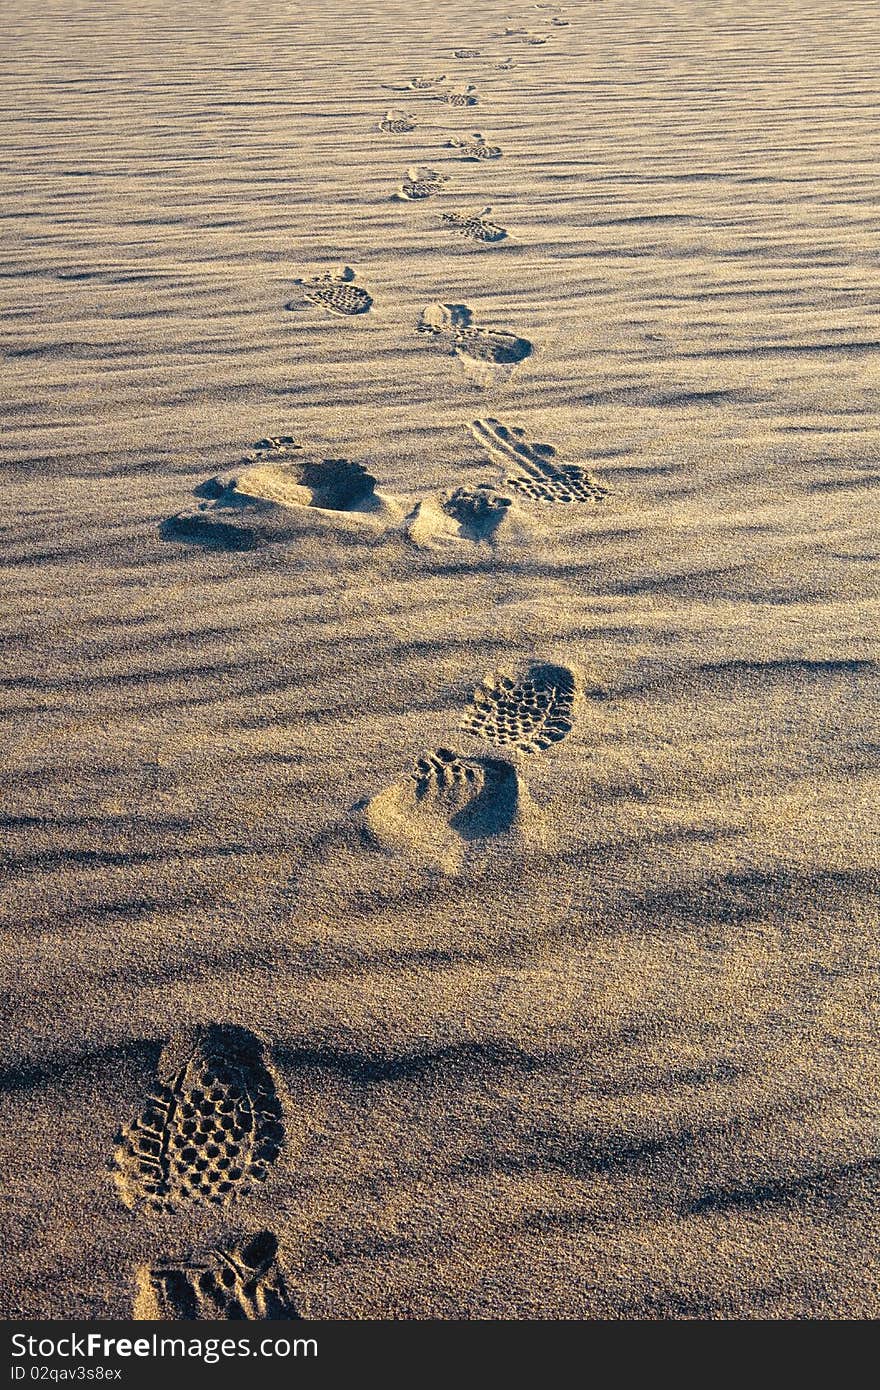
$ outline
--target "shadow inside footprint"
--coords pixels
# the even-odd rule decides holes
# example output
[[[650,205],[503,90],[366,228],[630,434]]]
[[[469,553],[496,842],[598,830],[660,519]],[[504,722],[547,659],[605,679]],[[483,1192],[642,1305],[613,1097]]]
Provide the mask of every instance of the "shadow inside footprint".
[[[278,1261],[278,1240],[272,1231],[264,1230],[238,1243],[215,1247],[202,1261],[164,1260],[152,1266],[143,1266],[138,1270],[134,1317],[143,1320],[199,1321],[206,1320],[292,1320],[299,1316],[289,1294],[283,1271]]]
[[[418,332],[430,335],[446,343],[454,356],[489,366],[513,366],[532,355],[533,345],[529,340],[507,332],[474,324],[472,310],[466,305],[435,302],[425,306],[417,325]]]
[[[501,758],[465,757],[443,746],[419,757],[410,778],[394,784],[370,800],[364,809],[367,826],[381,843],[406,851],[411,858],[438,865],[447,872],[458,872],[470,850],[497,844],[517,854],[538,828],[538,814],[514,766]]]
[[[460,487],[440,501],[442,510],[457,523],[461,537],[477,542],[491,540],[506,516],[512,500],[500,494],[487,483],[473,488]]]
[[[381,510],[383,503],[375,491],[377,480],[361,463],[342,458],[285,457],[277,460],[275,455],[264,453],[243,461],[242,467],[206,481],[195,489],[195,496],[205,499],[197,509],[178,514],[161,523],[160,533],[164,539],[194,541],[228,550],[249,550],[267,542],[290,540],[295,535],[294,512],[304,508],[343,512],[368,512]]]
[[[505,761],[485,758],[474,764],[464,764],[465,770],[474,769],[470,784],[474,793],[471,800],[450,816],[449,826],[465,840],[478,840],[501,834],[511,829],[516,821],[519,805],[519,784],[515,769]]]
[[[491,484],[483,483],[472,486],[464,486],[436,497],[426,499],[418,504],[408,519],[407,534],[414,543],[429,549],[448,543],[466,542],[493,545],[499,529],[509,515],[513,503],[512,499],[498,492]]]
[[[535,663],[517,675],[491,677],[475,690],[473,704],[464,721],[464,727],[472,734],[496,744],[528,753],[542,752],[571,733],[576,695],[576,676],[570,668],[550,663]]]
[[[112,1167],[120,1200],[130,1209],[145,1206],[154,1212],[172,1212],[191,1203],[224,1207],[266,1180],[283,1144],[284,1128],[281,1106],[261,1042],[256,1036],[235,1025],[212,1024],[171,1042],[160,1057],[157,1077],[143,1109],[120,1131]]]

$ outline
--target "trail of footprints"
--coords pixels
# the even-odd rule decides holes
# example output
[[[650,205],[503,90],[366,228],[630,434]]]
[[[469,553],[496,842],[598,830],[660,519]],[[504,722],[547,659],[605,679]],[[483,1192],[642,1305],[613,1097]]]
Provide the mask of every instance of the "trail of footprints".
[[[138,1114],[119,1133],[112,1167],[118,1195],[128,1209],[164,1218],[191,1207],[224,1212],[266,1183],[283,1150],[286,1129],[278,1090],[262,1042],[246,1029],[215,1023],[169,1045],[160,1058],[156,1083]],[[571,733],[577,693],[576,675],[566,666],[543,662],[512,672],[495,672],[477,687],[461,725],[464,733],[497,749],[497,756],[467,755],[442,746],[419,756],[409,777],[369,802],[381,827],[390,814],[432,841],[439,827],[464,845],[491,840],[527,822],[528,796],[511,757],[544,753]],[[200,506],[169,519],[162,527],[168,538],[219,542],[237,550],[295,534],[277,518],[307,506],[326,511],[368,511],[379,503],[376,478],[362,462],[308,455],[291,435],[261,439],[234,470],[213,476],[196,491]],[[137,1270],[134,1317],[173,1320],[298,1318],[272,1230],[262,1230],[214,1246],[196,1258],[164,1257]],[[543,504],[604,501],[608,491],[581,465],[558,462],[553,446],[528,441],[521,429],[487,417],[468,426],[487,456],[502,466],[504,485],[522,498]],[[475,323],[468,306],[436,302],[423,310],[417,326],[462,359],[510,368],[530,356],[533,344],[511,332]],[[512,498],[489,482],[451,489],[434,504],[469,541],[489,543],[510,512]],[[368,314],[374,299],[347,266],[296,281],[300,296],[285,306],[294,311],[309,303],[340,319]],[[451,209],[440,214],[440,226],[480,246],[496,246],[509,237],[487,206],[478,211]],[[452,87],[444,75],[411,77],[391,89],[421,93],[455,108],[472,108],[481,100],[473,83]],[[443,194],[448,176],[428,166],[409,166],[395,196],[410,203]],[[503,151],[479,132],[448,138],[447,147],[460,159],[482,162],[500,159]],[[386,136],[406,136],[417,128],[413,115],[393,107],[378,124]],[[549,41],[547,32],[508,28],[500,38],[539,47]],[[460,46],[451,53],[455,61],[480,59],[481,49]],[[551,32],[569,23],[556,13],[544,22]],[[510,57],[494,65],[505,72],[513,66]]]
[[[276,1085],[261,1042],[248,1029],[214,1023],[170,1044],[159,1059],[157,1080],[138,1114],[119,1133],[112,1166],[118,1194],[127,1208],[166,1217],[189,1207],[227,1208],[267,1181],[284,1144],[284,1119]],[[212,1250],[202,1261],[169,1257],[136,1270],[135,1318],[172,1320],[297,1318],[279,1260],[277,1236],[266,1231]]]
[[[297,540],[297,515],[307,508],[361,520],[376,518],[384,525],[392,526],[403,512],[396,500],[380,493],[376,476],[363,461],[309,454],[290,435],[260,440],[236,467],[210,477],[195,490],[199,505],[168,518],[159,529],[164,538],[244,552],[272,542],[290,544]],[[437,498],[424,500],[406,519],[410,540],[424,534],[428,502],[457,523],[457,536],[470,542],[494,544],[499,528],[510,515],[514,499],[543,507],[576,504],[598,505],[606,500],[610,491],[584,465],[561,462],[553,445],[529,441],[522,429],[490,417],[471,421],[470,432],[488,457],[501,465],[501,481],[454,488]],[[466,306],[433,305],[424,310],[422,331],[430,332],[454,354],[475,363],[506,370],[529,354],[532,345],[514,335],[473,325]]]
[[[294,282],[302,287],[302,298],[338,316],[350,317],[367,313],[373,305],[372,296],[362,286],[352,283],[353,274],[347,266],[342,272],[332,272]],[[394,92],[418,94],[423,98],[439,101],[456,110],[468,110],[481,104],[481,96],[473,82],[452,86],[447,72],[412,74],[399,81],[380,84],[386,89]],[[482,247],[498,246],[508,239],[508,229],[486,218],[492,207],[486,206],[480,211],[456,209],[444,211],[439,218],[441,226]],[[405,202],[417,202],[432,198],[443,192],[448,177],[435,169],[412,166],[398,187],[395,197]],[[556,12],[539,18],[540,29],[509,25],[495,37],[504,42],[540,47],[547,44],[554,31],[568,27],[570,21]],[[480,131],[467,134],[449,136],[444,145],[459,159],[474,162],[494,161],[502,157],[503,151]],[[392,106],[378,122],[379,130],[388,137],[411,136],[418,128],[418,119],[411,111]],[[452,50],[453,61],[475,61],[483,58],[483,49],[462,45]],[[497,70],[508,71],[513,67],[513,58],[507,57],[493,65]],[[298,301],[292,300],[285,306],[290,309],[299,308]]]

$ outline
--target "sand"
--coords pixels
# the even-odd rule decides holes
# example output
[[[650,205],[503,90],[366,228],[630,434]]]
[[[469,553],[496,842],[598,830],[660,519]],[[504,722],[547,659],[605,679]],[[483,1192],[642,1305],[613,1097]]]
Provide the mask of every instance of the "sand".
[[[877,12],[872,0],[574,0],[558,12],[521,4],[288,3],[8,0],[3,11],[2,208],[4,749],[3,1314],[7,1317],[224,1316],[212,1269],[228,1268],[241,1315],[349,1319],[788,1319],[880,1316],[878,968],[878,488]]]

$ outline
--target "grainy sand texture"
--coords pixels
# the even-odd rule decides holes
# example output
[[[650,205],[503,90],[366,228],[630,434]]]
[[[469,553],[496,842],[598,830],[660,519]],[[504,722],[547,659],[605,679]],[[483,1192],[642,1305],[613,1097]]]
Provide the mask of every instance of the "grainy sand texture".
[[[2,1310],[6,1317],[422,1319],[856,1319],[880,1317],[878,962],[880,319],[878,312],[878,12],[875,0],[579,0],[565,4],[287,0],[5,0],[2,11],[2,548],[3,833]]]

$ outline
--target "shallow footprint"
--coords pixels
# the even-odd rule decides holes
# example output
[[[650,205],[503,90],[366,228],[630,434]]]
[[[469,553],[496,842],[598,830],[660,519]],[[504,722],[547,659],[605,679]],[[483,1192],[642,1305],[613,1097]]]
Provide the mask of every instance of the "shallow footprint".
[[[413,76],[398,84],[381,84],[385,90],[402,91],[414,90],[419,91],[429,91],[446,81],[446,74],[439,74],[435,76]],[[393,114],[389,111],[388,115]]]
[[[351,267],[345,266],[318,276],[305,279],[298,279],[293,282],[303,286],[302,296],[306,301],[319,305],[327,311],[339,316],[350,316],[362,314],[370,310],[373,303],[372,296],[360,286],[354,283],[355,273]],[[301,307],[294,299],[284,305],[287,310],[296,311]]]
[[[262,1231],[239,1242],[212,1250],[206,1259],[199,1262],[163,1260],[155,1265],[141,1266],[137,1272],[137,1288],[132,1316],[138,1320],[200,1321],[205,1320],[291,1320],[299,1317],[288,1291],[284,1274],[277,1257],[278,1242],[273,1232]]]
[[[423,200],[433,196],[442,190],[442,186],[446,181],[446,176],[424,166],[412,166],[407,171],[405,180],[399,187],[395,197],[402,200],[411,201]]]
[[[479,97],[473,84],[469,84],[463,88],[456,90],[436,92],[437,98],[454,107],[460,108],[476,106],[479,102]]]
[[[477,544],[483,543],[492,544],[500,527],[509,515],[512,499],[503,495],[489,484],[479,484],[473,487],[461,487],[419,503],[409,520],[408,535],[416,544],[431,547],[443,542],[462,540]]]
[[[447,143],[448,147],[456,149],[459,153],[459,157],[465,160],[476,161],[495,159],[502,157],[501,147],[487,143],[483,135],[476,131],[471,137],[453,137]]]
[[[506,28],[502,37],[531,46],[540,46],[545,45],[548,41],[547,36],[528,30],[520,28]]]
[[[571,732],[576,688],[574,675],[568,668],[545,663],[532,665],[520,675],[491,677],[475,691],[473,706],[464,720],[464,727],[471,733],[499,746],[506,746],[528,753],[542,751]]]
[[[191,1038],[168,1045],[160,1058],[157,1083],[143,1111],[120,1133],[114,1161],[114,1176],[122,1203],[132,1208],[144,1205],[155,1211],[175,1211],[181,1204],[206,1203],[223,1206],[247,1193],[255,1182],[264,1182],[281,1149],[284,1136],[281,1108],[260,1040],[246,1030],[229,1025],[213,1025],[197,1030]]]
[[[496,244],[507,238],[507,230],[498,224],[487,220],[486,215],[491,212],[491,205],[487,205],[477,213],[454,211],[441,214],[441,222],[452,231],[478,243],[491,245]]]
[[[556,463],[556,450],[549,444],[527,442],[523,430],[505,425],[497,419],[487,418],[472,422],[470,430],[489,454],[500,460],[507,470],[505,480],[508,485],[534,500],[553,503],[600,503],[608,497],[610,491],[586,469],[579,465]]]
[[[392,108],[387,111],[385,116],[379,123],[379,129],[386,133],[395,134],[411,133],[415,128],[415,120],[406,113],[398,109]]]

